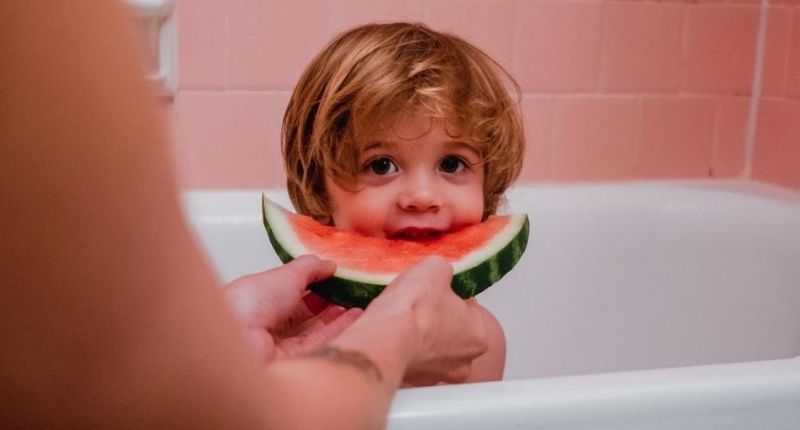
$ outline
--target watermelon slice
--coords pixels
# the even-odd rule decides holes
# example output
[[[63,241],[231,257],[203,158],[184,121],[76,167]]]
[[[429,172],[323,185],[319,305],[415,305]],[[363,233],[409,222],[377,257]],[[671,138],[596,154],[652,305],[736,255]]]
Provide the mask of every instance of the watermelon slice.
[[[375,297],[401,272],[426,256],[438,255],[450,262],[454,270],[452,288],[461,297],[466,299],[476,295],[498,281],[516,265],[528,244],[529,222],[526,214],[491,216],[484,222],[468,227],[457,232],[419,241],[370,237],[320,224],[309,217],[292,213],[263,196],[262,201],[263,220],[271,243],[280,259],[285,263],[302,254],[313,254],[336,262],[337,270],[331,278],[308,286],[311,290],[332,302],[345,307],[365,307]]]

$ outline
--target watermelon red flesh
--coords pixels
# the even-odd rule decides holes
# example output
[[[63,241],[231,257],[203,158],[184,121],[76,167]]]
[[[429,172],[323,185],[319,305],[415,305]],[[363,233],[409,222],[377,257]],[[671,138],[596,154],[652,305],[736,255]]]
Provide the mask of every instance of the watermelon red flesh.
[[[337,262],[337,270],[333,277],[320,283],[310,286],[311,290],[336,303],[346,307],[364,307],[389,283],[401,272],[425,256],[438,255],[448,260],[454,266],[453,290],[463,298],[472,297],[496,282],[516,264],[524,251],[527,244],[529,225],[527,215],[492,216],[487,221],[466,228],[458,232],[420,241],[367,237],[354,232],[339,230],[334,227],[321,225],[309,217],[292,214],[264,197],[262,203],[264,222],[274,249],[283,262],[287,262],[299,255],[312,254]]]
[[[511,218],[507,216],[492,216],[486,222],[468,227],[456,233],[418,241],[366,237],[350,231],[339,230],[334,227],[321,225],[311,218],[303,216],[291,216],[288,220],[303,246],[315,254],[322,258],[335,260],[340,266],[349,269],[374,273],[382,273],[395,274],[427,256],[436,255],[444,258],[450,262],[457,262],[472,250],[482,247],[499,231],[508,224]]]

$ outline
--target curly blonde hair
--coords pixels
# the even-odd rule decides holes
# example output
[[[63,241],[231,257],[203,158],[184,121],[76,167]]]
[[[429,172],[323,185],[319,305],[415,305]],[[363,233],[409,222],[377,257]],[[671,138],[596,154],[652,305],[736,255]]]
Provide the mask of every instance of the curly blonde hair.
[[[330,222],[331,206],[324,186],[326,174],[346,189],[355,189],[358,170],[359,137],[375,130],[378,125],[409,109],[456,124],[463,135],[478,149],[484,164],[484,219],[496,211],[504,192],[517,177],[521,168],[524,145],[524,136],[519,109],[520,87],[502,67],[479,49],[458,37],[432,30],[421,24],[393,23],[361,25],[336,37],[312,60],[297,83],[285,113],[282,129],[282,150],[287,176],[288,193],[297,211],[326,223]],[[508,91],[513,91],[516,96],[513,100]]]

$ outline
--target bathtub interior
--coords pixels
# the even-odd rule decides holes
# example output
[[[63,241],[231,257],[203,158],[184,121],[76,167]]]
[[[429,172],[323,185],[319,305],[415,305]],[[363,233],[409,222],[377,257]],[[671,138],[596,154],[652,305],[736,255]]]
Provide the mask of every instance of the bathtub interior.
[[[517,267],[500,282],[479,296],[479,300],[498,317],[506,333],[508,345],[506,379],[516,379],[788,358],[800,354],[800,239],[800,195],[757,183],[733,181],[689,181],[615,184],[523,186],[510,190],[505,212],[527,212],[531,218],[531,237],[528,250]],[[260,221],[260,191],[192,191],[185,193],[186,213],[222,282],[279,264]],[[278,190],[267,194],[288,206],[286,192]]]

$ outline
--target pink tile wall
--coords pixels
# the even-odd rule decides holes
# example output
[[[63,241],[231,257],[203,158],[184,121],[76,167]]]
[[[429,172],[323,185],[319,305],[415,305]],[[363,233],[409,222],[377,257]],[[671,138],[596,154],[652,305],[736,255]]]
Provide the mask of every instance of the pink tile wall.
[[[576,1],[560,2],[554,1],[532,2],[517,2],[517,12],[513,21],[505,23],[504,27],[515,27],[514,56],[512,71],[525,90],[533,92],[556,92],[593,91],[597,89],[599,71],[603,14],[603,3],[596,1]]]
[[[192,188],[263,188],[283,186],[279,146],[281,116],[292,87],[307,62],[335,33],[365,22],[403,20],[424,22],[436,29],[456,33],[488,52],[515,76],[523,88],[522,106],[528,141],[522,181],[592,181],[667,178],[739,177],[751,162],[754,177],[800,187],[800,180],[792,172],[800,157],[795,148],[800,142],[790,124],[800,123],[797,106],[800,101],[800,2],[775,0],[770,10],[756,146],[751,160],[747,155],[746,133],[755,65],[760,8],[758,0],[458,0],[301,0],[290,2],[278,0],[178,0],[180,87],[173,104],[182,185]]]
[[[512,28],[504,26],[503,23],[513,23],[516,11],[516,2],[512,0],[497,0],[493,1],[479,0],[441,0],[433,2],[428,2],[424,19],[418,19],[439,30],[459,35],[480,47],[492,55],[494,59],[508,69],[512,66],[514,43],[514,33]]]
[[[716,104],[714,97],[663,96],[659,97],[646,98],[643,103],[642,136],[638,169],[639,176],[657,178],[692,178],[708,176],[711,163]]]
[[[800,98],[800,43],[797,42],[800,37],[800,10],[795,9],[792,14],[791,29],[788,34],[791,40],[787,44],[787,57],[788,68],[784,76],[786,80],[786,90],[789,97]]]
[[[791,45],[792,15],[791,9],[774,7],[769,10],[763,73],[762,95],[780,97],[786,93],[789,53],[788,49]]]
[[[699,4],[687,8],[685,27],[685,42],[683,87],[691,91],[749,95],[752,86],[755,60],[759,12],[757,7],[722,4]]]
[[[674,93],[679,90],[681,78],[681,69],[685,7],[679,3],[661,3],[641,2],[637,3],[615,2],[606,5],[603,26],[603,39],[600,86],[604,92],[657,92]]]
[[[614,96],[559,98],[555,103],[553,146],[551,156],[555,180],[591,180],[598,177],[610,179],[633,179],[636,165],[640,126],[640,101],[635,98]]]
[[[763,99],[760,106],[759,117],[760,126],[757,135],[757,147],[754,158],[753,167],[753,174],[755,178],[793,187],[800,189],[800,101],[796,100],[772,99]]]
[[[523,161],[524,169],[519,178],[524,181],[536,181],[547,180],[553,177],[552,159],[553,125],[555,97],[536,95],[526,95],[523,99],[521,104],[527,144],[525,150],[525,157]]]
[[[225,89],[227,81],[227,48],[228,40],[227,36],[228,8],[227,3],[214,0],[181,0],[176,9],[178,28],[179,70],[178,79],[181,90],[190,89]]]
[[[753,178],[800,189],[800,7],[799,2],[781,2],[775,4],[770,8],[768,25],[767,44],[764,74],[764,91],[759,103],[758,122],[752,168]]]
[[[231,188],[269,186],[278,186],[285,180],[280,159],[279,131],[283,108],[289,99],[285,93],[261,92],[213,91],[192,91],[179,93],[175,101],[178,160],[182,183],[191,188]]]
[[[226,2],[229,6],[228,15],[228,71],[227,84],[230,89],[286,91],[291,88],[309,60],[327,40],[327,35],[318,30],[326,26],[328,14],[327,3],[321,0],[230,0]]]
[[[710,176],[715,177],[736,177],[745,167],[746,128],[750,106],[750,99],[739,97],[721,97],[717,99],[714,138],[711,161]]]

